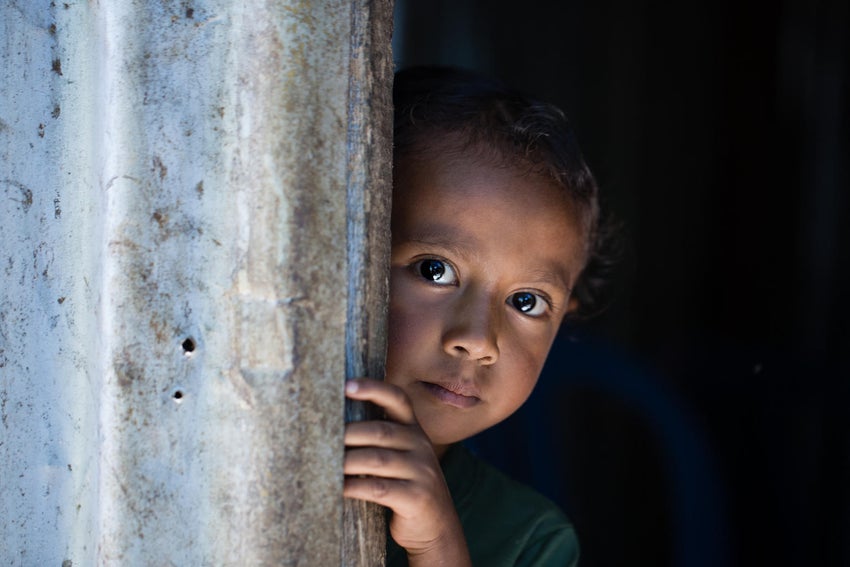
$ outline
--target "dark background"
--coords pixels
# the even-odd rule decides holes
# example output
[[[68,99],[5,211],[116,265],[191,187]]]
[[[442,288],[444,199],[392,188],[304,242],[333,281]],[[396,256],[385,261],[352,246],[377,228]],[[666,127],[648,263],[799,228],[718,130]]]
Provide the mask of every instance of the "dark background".
[[[771,3],[687,1],[396,0],[395,58],[398,65],[447,64],[478,69],[561,106],[569,115],[609,207],[624,224],[627,249],[610,309],[590,323],[564,329],[533,398],[519,414],[471,444],[489,459],[557,500],[575,523],[582,544],[582,567],[633,565],[850,565],[850,306],[844,290],[850,288],[850,197],[848,193],[848,79],[850,2],[788,0]]]

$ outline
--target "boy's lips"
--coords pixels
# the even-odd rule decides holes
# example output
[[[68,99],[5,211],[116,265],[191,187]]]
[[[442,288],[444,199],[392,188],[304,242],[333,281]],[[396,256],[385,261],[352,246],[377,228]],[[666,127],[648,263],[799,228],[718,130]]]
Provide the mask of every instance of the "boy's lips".
[[[472,385],[445,383],[437,383],[421,381],[420,384],[433,396],[443,403],[460,408],[469,408],[481,402],[477,389]]]

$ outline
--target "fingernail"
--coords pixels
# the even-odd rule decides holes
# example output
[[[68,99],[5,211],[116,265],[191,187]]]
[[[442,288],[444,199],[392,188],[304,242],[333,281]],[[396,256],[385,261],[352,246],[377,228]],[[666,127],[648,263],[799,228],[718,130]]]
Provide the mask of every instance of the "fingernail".
[[[351,393],[355,393],[358,389],[358,383],[352,380],[350,380],[346,382],[345,388],[345,392],[350,394]]]

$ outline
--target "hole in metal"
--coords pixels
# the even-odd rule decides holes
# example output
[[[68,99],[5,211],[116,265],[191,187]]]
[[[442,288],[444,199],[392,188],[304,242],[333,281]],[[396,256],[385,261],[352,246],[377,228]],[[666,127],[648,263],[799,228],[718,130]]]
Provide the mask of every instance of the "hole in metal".
[[[184,353],[188,354],[191,353],[195,350],[196,346],[194,340],[191,338],[187,338],[182,342],[182,346]]]

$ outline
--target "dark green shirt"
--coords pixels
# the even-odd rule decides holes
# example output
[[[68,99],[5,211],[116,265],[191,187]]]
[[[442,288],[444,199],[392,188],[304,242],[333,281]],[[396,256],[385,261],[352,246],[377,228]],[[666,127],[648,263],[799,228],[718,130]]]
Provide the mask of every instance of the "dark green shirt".
[[[444,455],[441,465],[463,528],[474,567],[571,567],[577,564],[579,547],[573,527],[560,510],[550,501],[532,489],[509,478],[499,471],[474,456],[462,445],[453,445]],[[407,567],[406,554],[388,537],[387,567]]]

